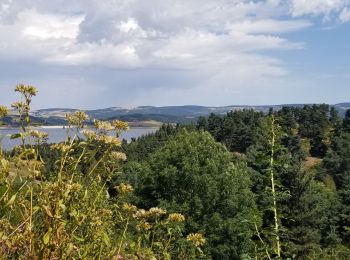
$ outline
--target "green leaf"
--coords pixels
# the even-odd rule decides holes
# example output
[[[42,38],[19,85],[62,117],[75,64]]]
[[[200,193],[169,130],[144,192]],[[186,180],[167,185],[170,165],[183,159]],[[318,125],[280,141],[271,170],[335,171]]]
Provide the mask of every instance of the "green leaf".
[[[16,139],[21,137],[22,135],[18,133],[19,134],[12,134],[10,137],[10,139]]]
[[[72,236],[77,240],[81,242],[82,242],[86,241],[84,239],[77,236],[73,234]]]
[[[67,256],[69,256],[73,250],[74,249],[74,245],[71,243],[69,243],[66,251]]]
[[[16,198],[16,195],[17,194],[13,195],[7,203],[6,206],[9,206],[13,204]]]
[[[105,246],[110,246],[110,239],[108,235],[104,232],[102,232],[102,236],[103,242],[107,245]]]
[[[43,237],[43,242],[45,245],[49,244],[50,238],[51,238],[52,228],[49,228],[49,229],[45,234]]]

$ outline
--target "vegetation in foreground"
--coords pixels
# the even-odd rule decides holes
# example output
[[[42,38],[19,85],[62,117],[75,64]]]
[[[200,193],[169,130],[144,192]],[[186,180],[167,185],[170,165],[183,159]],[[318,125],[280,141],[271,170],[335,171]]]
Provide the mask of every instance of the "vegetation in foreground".
[[[67,131],[73,131],[76,135],[62,143],[51,145],[45,145],[46,134],[30,129],[29,111],[32,98],[38,93],[33,86],[19,85],[15,89],[22,95],[22,100],[11,105],[18,111],[21,123],[21,131],[10,138],[22,138],[22,146],[15,148],[11,154],[5,154],[1,151],[0,160],[0,259],[7,259],[134,259],[167,259],[176,258],[181,259],[200,258],[203,254],[200,247],[204,245],[205,239],[201,233],[184,233],[184,215],[157,207],[141,209],[132,204],[133,187],[127,183],[115,183],[111,186],[111,179],[121,174],[120,162],[126,160],[126,155],[120,151],[121,142],[118,138],[120,131],[127,130],[128,126],[124,122],[118,121],[109,122],[95,121],[95,131],[84,130],[84,123],[88,118],[84,112],[77,112],[66,116],[70,126]],[[1,118],[7,114],[7,109],[1,106],[0,111]],[[83,141],[77,135],[81,131],[86,137]],[[107,135],[113,129],[115,136]],[[30,145],[25,145],[25,140],[29,140]]]
[[[287,107],[265,114],[249,110],[230,112],[224,116],[212,115],[198,119],[197,125],[177,126],[165,125],[156,132],[128,143],[119,141],[119,133],[127,129],[127,125],[120,121],[105,122],[95,121],[95,131],[83,129],[87,116],[82,112],[66,115],[70,126],[68,130],[76,135],[59,144],[51,145],[45,144],[46,134],[30,130],[29,109],[32,97],[36,95],[35,87],[20,85],[15,89],[23,96],[23,100],[12,105],[18,110],[22,127],[19,134],[11,137],[23,139],[23,145],[8,153],[1,152],[0,177],[0,258],[79,259],[316,259],[347,259],[350,254],[350,213],[348,196],[350,192],[350,110],[346,113],[345,118],[340,118],[334,108],[324,105],[305,106],[301,108]],[[0,107],[0,117],[6,116],[7,108]],[[24,139],[31,140],[31,145],[25,145]],[[83,132],[83,140],[78,137],[78,132]],[[113,129],[114,136],[107,135]]]

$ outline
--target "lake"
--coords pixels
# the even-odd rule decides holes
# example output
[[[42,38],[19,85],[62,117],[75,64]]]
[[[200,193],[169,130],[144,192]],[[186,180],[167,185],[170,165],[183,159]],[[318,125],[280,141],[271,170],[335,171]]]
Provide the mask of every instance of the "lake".
[[[21,144],[21,139],[16,139],[12,140],[8,137],[13,134],[19,133],[19,128],[2,128],[0,131],[0,142],[2,138],[2,146],[4,150],[8,150],[13,148],[15,146]],[[39,127],[35,128],[31,128],[43,132],[49,133],[48,143],[55,143],[63,141],[66,139],[66,134],[67,134],[66,130],[61,127]],[[147,134],[152,133],[159,129],[158,127],[134,127],[126,131],[121,133],[121,139],[125,139],[129,141],[133,138],[137,138]]]

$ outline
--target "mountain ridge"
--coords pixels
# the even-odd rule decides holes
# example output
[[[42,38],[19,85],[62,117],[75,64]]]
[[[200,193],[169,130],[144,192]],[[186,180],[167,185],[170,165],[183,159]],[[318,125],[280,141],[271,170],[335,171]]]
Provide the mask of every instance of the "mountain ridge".
[[[278,110],[285,106],[290,107],[300,107],[313,104],[282,104],[278,105],[240,105],[218,106],[204,106],[194,105],[172,106],[141,106],[132,108],[112,107],[97,109],[85,110],[91,119],[108,120],[117,119],[137,123],[151,121],[156,121],[160,123],[194,123],[199,116],[207,116],[211,113],[219,114],[222,115],[228,112],[237,110],[250,109],[266,113],[272,108]],[[68,108],[49,108],[36,110],[31,112],[32,121],[40,125],[66,125],[65,114],[67,113],[71,113],[79,110],[80,109]],[[337,103],[339,104],[329,105],[335,107],[341,116],[344,116],[347,109],[350,109],[350,102]],[[4,122],[9,125],[14,125],[18,124],[18,119],[14,113],[12,112],[10,117],[5,118]]]

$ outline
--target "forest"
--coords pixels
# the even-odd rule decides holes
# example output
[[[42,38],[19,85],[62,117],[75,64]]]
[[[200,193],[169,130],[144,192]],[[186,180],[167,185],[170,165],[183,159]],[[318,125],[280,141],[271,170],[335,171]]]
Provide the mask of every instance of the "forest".
[[[19,133],[10,137],[22,139],[22,144],[10,151],[0,151],[0,259],[253,259],[348,259],[350,249],[350,109],[342,118],[332,106],[323,104],[300,107],[285,107],[265,113],[248,110],[233,111],[223,115],[211,114],[207,117],[200,117],[196,124],[164,125],[156,132],[128,142],[119,138],[120,132],[128,130],[128,124],[120,120],[104,121],[94,120],[94,128],[84,126],[89,117],[81,110],[65,116],[69,124],[67,141],[55,144],[47,144],[47,134],[32,129],[29,114],[32,99],[38,94],[35,87],[19,84],[15,90],[20,96],[20,100],[12,105],[19,115],[21,127]],[[8,108],[0,105],[0,120],[8,114]]]

